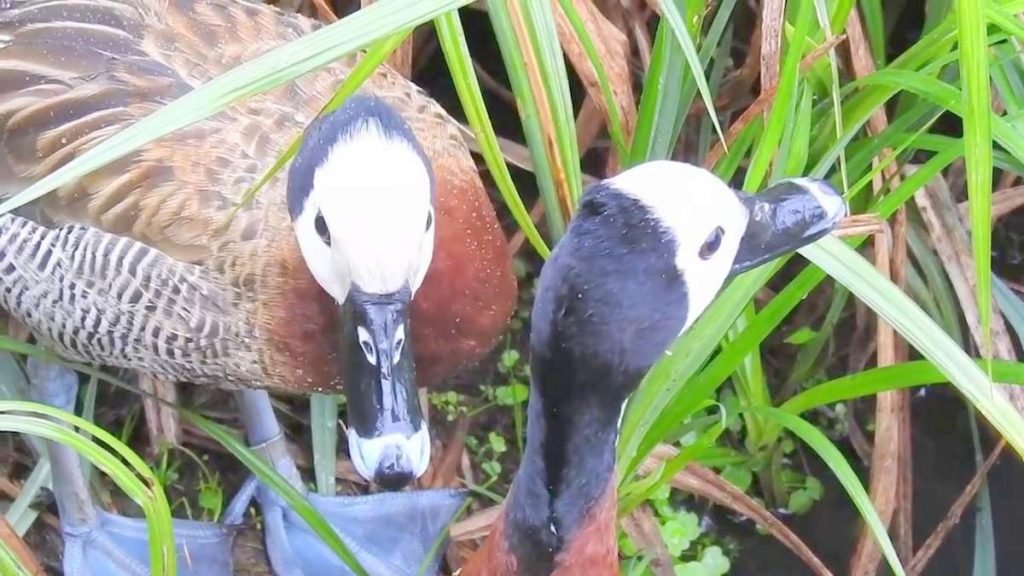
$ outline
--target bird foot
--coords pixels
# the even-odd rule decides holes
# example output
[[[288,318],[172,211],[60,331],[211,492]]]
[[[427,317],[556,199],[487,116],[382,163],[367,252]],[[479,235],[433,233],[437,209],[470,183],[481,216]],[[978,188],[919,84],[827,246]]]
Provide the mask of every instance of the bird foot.
[[[251,445],[294,485],[334,529],[368,574],[397,576],[438,573],[449,525],[467,498],[465,490],[444,489],[381,493],[351,496],[325,496],[309,492],[303,487],[295,463],[289,455],[266,392],[252,390],[241,392],[242,413]],[[324,573],[348,575],[354,574],[332,550],[328,548],[299,515],[269,487],[259,484],[255,490],[265,523],[265,540],[267,553],[275,573],[282,576],[318,575]],[[251,478],[246,488],[257,484],[256,478]]]
[[[78,454],[70,447],[48,440],[46,444],[51,462],[52,488],[57,502],[64,545],[63,562],[64,575],[142,576],[150,573],[147,520],[122,516],[102,510],[94,504],[81,468]],[[176,549],[178,574],[190,576],[208,575],[227,576],[233,574],[231,550],[235,532],[233,527],[239,524],[253,494],[240,494],[228,505],[221,523],[173,519],[172,524]],[[31,397],[37,401],[73,414],[78,385],[77,373],[68,368],[29,357],[27,367]]]

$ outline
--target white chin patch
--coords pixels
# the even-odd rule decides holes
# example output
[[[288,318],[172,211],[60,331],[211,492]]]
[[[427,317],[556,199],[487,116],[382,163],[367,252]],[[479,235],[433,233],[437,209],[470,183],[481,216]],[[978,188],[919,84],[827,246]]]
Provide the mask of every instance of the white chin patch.
[[[427,427],[424,425],[410,437],[400,434],[390,434],[375,438],[365,439],[359,436],[353,427],[348,430],[348,442],[350,457],[358,473],[366,480],[372,481],[385,454],[391,451],[390,448],[397,448],[400,455],[400,470],[411,470],[415,479],[423,475],[429,466],[431,452],[430,437]]]

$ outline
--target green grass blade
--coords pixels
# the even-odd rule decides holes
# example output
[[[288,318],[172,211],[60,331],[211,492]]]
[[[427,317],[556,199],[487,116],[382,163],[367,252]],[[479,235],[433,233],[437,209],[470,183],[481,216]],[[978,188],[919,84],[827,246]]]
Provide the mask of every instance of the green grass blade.
[[[326,65],[401,30],[426,22],[446,12],[469,4],[472,0],[421,0],[414,2],[399,0],[381,0],[313,33],[274,49],[215,78],[92,148],[68,164],[48,175],[0,205],[0,213],[5,213],[39,198],[54,189],[72,182],[152,141],[213,115],[246,97],[266,91]]]
[[[675,457],[663,463],[659,472],[653,474],[649,477],[629,484],[625,489],[619,503],[618,512],[620,516],[627,514],[654,495],[660,487],[669,484],[672,478],[689,463],[697,459],[707,450],[713,446],[725,429],[725,417],[724,413],[692,443],[682,448]]]
[[[993,67],[990,72],[994,90],[1006,109],[1005,115],[1009,118],[1017,118],[1015,125],[1020,126],[1021,115],[1024,111],[1024,72],[1021,65],[1021,41],[1012,37],[1008,42],[993,47],[994,51]]]
[[[876,269],[849,246],[836,238],[830,236],[800,250],[801,253],[854,293],[857,297],[888,322],[912,345],[927,358],[936,364],[951,381],[989,421],[1018,453],[1024,456],[1024,419],[1001,392],[992,393],[994,385],[957,344],[933,322],[921,309],[893,284],[880,275]]]
[[[630,152],[628,165],[634,165],[648,160],[669,158],[675,145],[676,135],[664,128],[683,122],[678,117],[686,113],[683,97],[684,56],[678,43],[673,41],[672,33],[666,20],[662,19],[659,23],[655,36],[650,65],[645,78],[638,108],[638,117]]]
[[[986,356],[991,356],[991,214],[992,174],[993,166],[991,93],[989,71],[987,22],[984,17],[982,3],[962,0],[954,2],[960,51],[959,68],[963,89],[963,114],[966,174],[971,220],[971,233],[976,279],[976,296]]]
[[[976,497],[974,524],[975,529],[973,567],[972,572],[973,576],[986,576],[999,573],[997,569],[997,558],[993,511],[988,480],[984,479],[980,484]],[[985,453],[981,440],[981,435],[973,409],[968,405],[967,410],[977,470],[983,467],[985,459]]]
[[[795,108],[795,121],[789,122],[784,134],[783,140],[780,144],[779,159],[776,163],[771,176],[772,181],[806,173],[808,157],[811,141],[811,125],[813,90],[810,85],[805,83],[801,86]]]
[[[574,209],[580,198],[582,187],[582,175],[576,131],[575,116],[569,86],[569,77],[560,41],[557,35],[553,3],[549,0],[512,0],[522,3],[524,22],[530,34],[533,46],[536,52],[539,70],[554,126],[559,170],[555,175],[566,181],[562,186],[567,189],[570,210]]]
[[[881,0],[860,0],[860,11],[869,45],[876,68],[884,67],[885,63],[886,36],[885,29],[884,13]]]
[[[13,551],[8,548],[5,542],[0,541],[0,574],[15,576],[32,576],[27,567],[22,565]]]
[[[756,347],[735,366],[732,382],[734,390],[739,398],[741,407],[772,405],[772,396],[763,368],[760,349]],[[763,425],[760,418],[754,414],[745,411],[742,416],[745,422],[745,445],[752,450],[761,445]],[[742,331],[747,322],[756,316],[753,303],[748,303],[743,313],[737,319],[726,335],[726,342]]]
[[[631,144],[628,166],[650,160],[669,158],[674,149],[696,91],[696,84],[685,82],[686,62],[681,45],[675,39],[668,19],[662,18],[659,22],[655,37],[650,66],[644,79],[633,140]],[[718,4],[715,17],[708,29],[700,55],[702,66],[706,66],[715,54],[721,50],[721,40],[730,21],[737,0],[725,0]]]
[[[830,78],[828,85],[833,107],[832,117],[835,123],[835,129],[837,134],[843,133],[842,105],[840,91],[839,65],[835,47],[834,46],[828,49],[828,59]],[[814,3],[820,26],[822,27],[827,40],[833,39],[832,26],[824,0],[815,0]],[[845,151],[838,156],[842,190],[848,190],[849,177]],[[849,11],[852,7],[852,2],[840,3],[836,16],[842,18],[842,22],[846,21]]]
[[[559,0],[559,4],[577,37],[578,37],[598,80],[602,95],[609,116],[607,124],[608,132],[619,158],[625,159],[628,155],[628,149],[617,102],[608,77],[606,69],[594,43],[594,40],[587,29],[578,11],[570,0]]]
[[[759,142],[753,152],[743,186],[744,190],[753,191],[761,188],[773,160],[776,156],[786,127],[792,122],[797,102],[796,96],[799,84],[799,66],[802,56],[803,42],[792,41],[787,43],[784,59],[779,74],[775,105],[771,107]],[[799,2],[796,6],[796,22],[793,38],[802,39],[808,36],[814,13],[812,2]]]
[[[852,468],[835,445],[820,431],[811,424],[795,415],[775,408],[763,407],[755,411],[785,427],[795,434],[817,453],[820,458],[828,465],[847,492],[852,502],[860,512],[864,521],[868,525],[894,573],[901,576],[905,573],[884,525],[876,512],[869,496]]]
[[[338,428],[338,396],[329,394],[313,394],[310,398],[310,417],[313,464],[317,490],[319,494],[326,496],[332,496],[336,494],[336,475]]]
[[[130,498],[143,509],[147,522],[151,568],[154,574],[176,574],[176,561],[174,539],[169,505],[156,477],[140,458],[126,446],[104,430],[81,418],[50,406],[31,402],[13,401],[0,401],[0,431],[36,436],[68,446],[89,460],[112,480]],[[68,428],[65,424],[88,430],[106,446],[101,446]]]
[[[832,296],[832,300],[825,316],[812,339],[800,347],[791,371],[776,398],[786,398],[793,391],[811,379],[812,374],[828,344],[832,341],[836,325],[839,321],[849,299],[850,292],[841,286],[836,286]]]
[[[711,61],[711,65],[708,77],[715,98],[719,97],[727,72],[727,68],[731,66],[730,49],[733,45],[735,30],[734,26],[727,26],[723,31]],[[692,162],[698,165],[705,165],[717,135],[709,117],[700,118],[698,139],[695,153]],[[720,20],[716,17],[712,24],[711,34],[715,31],[715,26]],[[709,47],[710,38],[705,38],[704,48]],[[702,58],[705,50],[702,48]]]
[[[182,418],[190,422],[223,446],[259,479],[290,505],[316,535],[357,575],[368,576],[367,572],[340,538],[338,534],[326,521],[323,517],[298,490],[259,455],[254,452],[238,439],[233,432],[223,426],[189,410],[182,409],[180,413]]]
[[[932,362],[925,360],[916,360],[883,367],[870,368],[857,373],[847,375],[825,382],[798,394],[783,403],[779,408],[798,415],[812,409],[860,398],[868,397],[884,392],[908,388],[944,384],[949,383],[949,378]],[[991,365],[994,380],[1007,384],[1024,385],[1024,363],[997,360],[993,360]],[[972,361],[979,370],[988,363],[984,360],[976,359]]]
[[[933,30],[943,22],[948,20],[952,12],[951,8],[954,0],[930,0],[924,5],[925,17],[923,31],[928,32]]]
[[[460,17],[456,10],[436,18],[435,23],[439,41],[458,95],[469,124],[475,135],[485,161],[502,197],[519,227],[538,254],[546,259],[551,252],[532,220],[516,188],[501,150],[485,104],[478,80],[473,69],[471,56]]]
[[[549,156],[549,148],[540,118],[540,103],[530,81],[524,55],[530,48],[522,45],[516,34],[512,16],[507,0],[487,0],[487,11],[495,33],[516,102],[542,200],[545,208],[545,217],[552,240],[557,241],[564,233],[566,222],[561,200],[558,195],[557,174],[558,168]],[[557,144],[551,151],[557,150]]]
[[[678,0],[658,0],[663,16],[667,21],[681,49],[705,106],[712,121],[721,143],[726,150],[728,149],[723,132],[719,123],[713,99],[704,74],[704,67],[698,54],[693,40],[686,25],[683,11],[679,4]]]
[[[924,274],[928,296],[934,300],[938,311],[934,316],[947,333],[962,347],[965,342],[961,325],[961,314],[958,301],[950,284],[944,268],[939,258],[925,238],[927,233],[917,224],[911,223],[907,229],[907,241],[911,253]]]
[[[994,276],[993,278],[994,294],[1000,310],[1016,334],[1019,340],[1024,340],[1024,302],[1000,279]]]

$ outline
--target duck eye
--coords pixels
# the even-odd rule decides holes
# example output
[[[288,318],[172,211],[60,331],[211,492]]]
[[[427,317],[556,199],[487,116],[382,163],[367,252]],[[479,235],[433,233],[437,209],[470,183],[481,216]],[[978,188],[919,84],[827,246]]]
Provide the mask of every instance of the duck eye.
[[[361,349],[368,362],[372,365],[376,366],[377,360],[375,347],[371,338],[367,330],[361,326],[357,326],[357,335]]]
[[[394,363],[398,362],[404,347],[405,335],[405,330],[403,325],[399,325],[396,331],[393,344],[393,359]]]
[[[429,211],[427,216],[425,228],[425,231],[431,230],[430,229],[433,223],[433,211]]]
[[[724,232],[723,228],[719,226],[714,229],[701,247],[699,253],[699,257],[703,260],[708,260],[717,252],[720,247]]]
[[[325,220],[321,212],[318,212],[314,220],[314,224],[316,232],[327,246],[331,246],[331,236]]]

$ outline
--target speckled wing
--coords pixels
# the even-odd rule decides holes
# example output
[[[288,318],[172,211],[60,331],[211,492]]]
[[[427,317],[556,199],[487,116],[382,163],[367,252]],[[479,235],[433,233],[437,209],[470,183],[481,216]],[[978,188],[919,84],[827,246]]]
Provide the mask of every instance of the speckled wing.
[[[250,328],[234,308],[239,305],[231,295],[231,288],[200,266],[177,261],[140,242],[82,225],[71,224],[51,229],[11,214],[0,216],[0,305],[32,329],[40,341],[70,360],[144,369],[165,377],[228,388],[259,383],[258,360],[246,344],[254,338]]]

